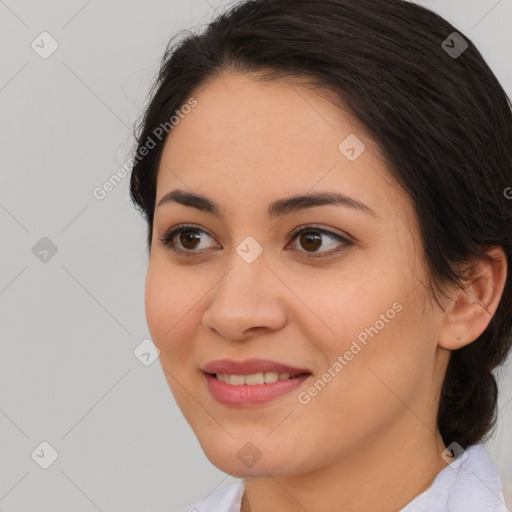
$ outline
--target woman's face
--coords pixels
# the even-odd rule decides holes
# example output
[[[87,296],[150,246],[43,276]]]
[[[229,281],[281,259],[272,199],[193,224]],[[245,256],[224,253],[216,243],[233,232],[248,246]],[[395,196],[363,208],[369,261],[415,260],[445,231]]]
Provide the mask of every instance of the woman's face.
[[[177,403],[194,431],[207,457],[220,469],[235,476],[300,474],[321,469],[352,454],[399,449],[409,438],[432,437],[437,409],[437,395],[446,367],[448,352],[436,345],[442,317],[429,301],[424,259],[414,205],[391,178],[370,136],[354,118],[311,89],[292,81],[256,82],[249,75],[224,74],[192,95],[198,103],[171,131],[165,145],[158,174],[152,245],[146,284],[146,315],[152,339],[160,351],[160,362]],[[278,362],[309,374],[295,381],[239,386],[221,381],[204,373],[205,366],[222,359],[238,362],[254,359],[268,359],[267,366],[247,369],[220,367],[219,373],[254,374]],[[162,198],[175,189],[205,197],[218,205],[218,214],[173,200],[158,204]],[[305,194],[342,194],[352,199],[330,205],[301,200],[268,210],[274,202]],[[177,253],[160,241],[171,228],[181,223],[194,225],[171,237]],[[303,234],[292,234],[299,227],[308,227]]]

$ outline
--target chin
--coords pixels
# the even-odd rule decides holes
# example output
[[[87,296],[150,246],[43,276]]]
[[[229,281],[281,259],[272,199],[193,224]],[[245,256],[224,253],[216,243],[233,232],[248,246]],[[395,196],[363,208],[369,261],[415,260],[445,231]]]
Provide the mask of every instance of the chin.
[[[292,454],[276,453],[275,449],[268,448],[268,453],[265,455],[266,449],[259,450],[256,446],[249,442],[245,443],[234,443],[213,446],[205,446],[201,445],[206,456],[211,463],[223,472],[227,473],[236,478],[255,477],[281,476],[288,475],[297,472],[297,460]]]

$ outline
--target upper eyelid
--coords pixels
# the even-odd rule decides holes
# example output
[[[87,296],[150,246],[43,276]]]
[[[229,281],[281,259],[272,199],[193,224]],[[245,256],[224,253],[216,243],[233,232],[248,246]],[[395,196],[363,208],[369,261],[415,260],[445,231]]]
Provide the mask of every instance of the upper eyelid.
[[[311,229],[312,231],[316,230],[321,232],[327,235],[332,235],[349,241],[353,238],[349,235],[344,233],[338,233],[332,228],[327,227],[323,227],[313,224],[305,224],[293,229],[289,236],[293,237],[304,230]]]

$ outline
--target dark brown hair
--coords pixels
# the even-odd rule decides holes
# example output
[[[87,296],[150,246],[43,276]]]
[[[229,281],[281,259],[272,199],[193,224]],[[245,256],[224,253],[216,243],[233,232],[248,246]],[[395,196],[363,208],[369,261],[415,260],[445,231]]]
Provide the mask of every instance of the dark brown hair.
[[[462,32],[438,15],[423,7],[404,0],[249,0],[238,3],[210,23],[202,33],[190,33],[176,44],[171,40],[164,54],[158,76],[150,93],[150,100],[136,131],[137,149],[131,177],[131,198],[148,223],[147,249],[151,251],[152,229],[156,195],[156,179],[165,136],[155,141],[155,130],[166,123],[186,102],[196,88],[224,71],[266,72],[265,81],[287,76],[304,77],[333,91],[341,108],[347,109],[363,123],[379,145],[393,178],[413,199],[420,223],[421,238],[427,259],[431,295],[440,306],[437,295],[446,283],[464,287],[465,276],[460,269],[475,258],[489,258],[482,251],[498,244],[506,253],[508,268],[512,268],[512,200],[506,197],[505,190],[512,185],[512,113],[510,100],[478,50]],[[465,448],[488,437],[497,420],[497,386],[493,371],[505,361],[512,342],[512,285],[509,271],[503,295],[497,310],[483,334],[472,343],[452,353],[442,389],[438,414],[438,426],[446,446],[455,441]],[[141,150],[151,138],[157,144],[142,157]],[[449,50],[463,48],[461,40],[469,46],[458,56]],[[453,39],[452,32],[457,32],[462,39]]]

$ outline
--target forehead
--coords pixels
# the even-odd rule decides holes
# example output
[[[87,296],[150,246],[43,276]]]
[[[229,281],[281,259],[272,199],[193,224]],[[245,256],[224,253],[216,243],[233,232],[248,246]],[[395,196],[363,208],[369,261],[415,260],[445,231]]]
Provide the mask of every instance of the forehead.
[[[232,194],[252,202],[269,201],[279,192],[278,196],[321,188],[354,195],[378,211],[389,211],[389,201],[397,202],[403,193],[391,179],[377,145],[359,121],[347,111],[339,108],[328,97],[329,93],[288,78],[263,83],[246,74],[224,73],[192,93],[198,104],[174,126],[167,138],[162,155],[157,184],[157,200],[172,188],[188,188],[192,191],[228,202]],[[351,161],[343,152],[346,139],[362,154]]]
[[[263,141],[277,151],[286,151],[289,147],[298,152],[299,148],[294,142],[308,142],[307,147],[323,142],[322,147],[333,155],[338,156],[338,149],[335,143],[344,132],[357,134],[370,145],[375,145],[361,123],[347,111],[343,111],[333,104],[334,94],[323,88],[314,88],[303,79],[293,78],[285,78],[269,81],[258,80],[259,74],[224,73],[195,90],[193,95],[199,103],[187,117],[189,122],[182,122],[171,131],[175,138],[179,138],[178,132],[192,131],[210,145],[218,145],[234,143],[241,146],[244,142],[244,151],[248,151],[252,148],[261,154],[262,147],[258,143]]]

